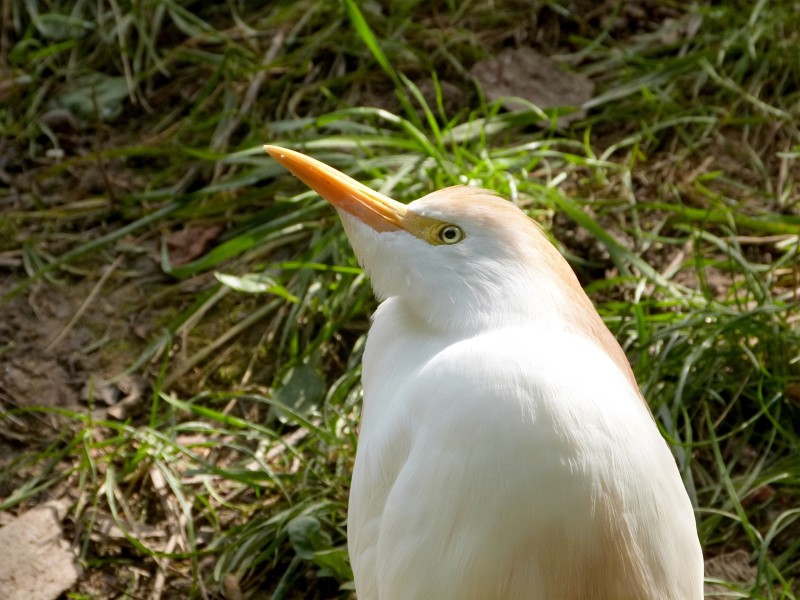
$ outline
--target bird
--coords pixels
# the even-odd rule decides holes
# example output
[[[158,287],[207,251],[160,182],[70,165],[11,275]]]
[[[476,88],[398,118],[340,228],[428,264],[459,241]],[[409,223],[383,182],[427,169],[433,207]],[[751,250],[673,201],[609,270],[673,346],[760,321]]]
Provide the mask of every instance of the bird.
[[[703,558],[693,508],[671,450],[660,432],[623,351],[582,288],[573,270],[536,222],[514,204],[491,191],[463,186],[446,187],[405,205],[298,151],[265,145],[266,152],[336,208],[349,241],[380,303],[373,315],[362,360],[363,406],[347,516],[348,548],[358,600],[700,600],[703,596]]]

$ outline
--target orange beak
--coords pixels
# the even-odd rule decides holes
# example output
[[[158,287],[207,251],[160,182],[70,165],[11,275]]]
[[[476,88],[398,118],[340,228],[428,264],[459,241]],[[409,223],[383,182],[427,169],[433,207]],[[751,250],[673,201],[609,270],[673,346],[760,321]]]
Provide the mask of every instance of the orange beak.
[[[265,145],[265,150],[294,175],[337,208],[346,211],[377,231],[382,232],[408,228],[409,212],[405,205],[373,190],[333,168],[317,160],[295,151],[280,147]]]

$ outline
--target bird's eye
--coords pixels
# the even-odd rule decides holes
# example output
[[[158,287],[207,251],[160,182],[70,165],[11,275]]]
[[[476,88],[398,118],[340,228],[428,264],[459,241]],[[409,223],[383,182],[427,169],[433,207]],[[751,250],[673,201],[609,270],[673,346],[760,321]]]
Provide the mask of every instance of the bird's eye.
[[[464,233],[461,228],[455,225],[446,225],[439,230],[438,236],[441,242],[445,244],[456,244],[465,238]]]

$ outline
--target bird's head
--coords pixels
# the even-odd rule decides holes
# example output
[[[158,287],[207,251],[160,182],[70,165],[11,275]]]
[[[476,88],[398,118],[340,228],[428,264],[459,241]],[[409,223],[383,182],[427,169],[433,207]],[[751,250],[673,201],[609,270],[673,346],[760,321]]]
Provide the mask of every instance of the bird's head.
[[[280,163],[337,208],[357,257],[371,279],[375,293],[381,300],[395,296],[430,326],[445,329],[454,327],[477,329],[535,322],[556,326],[585,318],[581,314],[588,310],[590,319],[597,319],[596,313],[569,266],[533,221],[514,205],[489,191],[461,186],[446,188],[405,205],[367,187],[327,165],[297,152],[268,145],[265,149]]]

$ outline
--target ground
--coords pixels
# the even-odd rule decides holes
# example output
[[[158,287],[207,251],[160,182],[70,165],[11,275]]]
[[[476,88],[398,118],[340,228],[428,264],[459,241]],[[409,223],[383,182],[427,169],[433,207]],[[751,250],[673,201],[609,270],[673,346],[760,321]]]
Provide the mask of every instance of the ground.
[[[512,198],[551,233],[626,350],[695,502],[710,578],[745,598],[794,598],[798,595],[800,479],[796,425],[800,416],[800,240],[800,39],[800,16],[791,3],[519,2],[407,5],[302,0],[284,5],[173,3],[28,3],[4,2],[0,49],[0,427],[0,524],[9,524],[56,500],[60,519],[45,520],[76,557],[81,575],[62,590],[72,598],[331,598],[351,595],[345,545],[345,509],[360,412],[359,359],[374,301],[332,211],[265,156],[259,146],[269,141],[303,149],[404,202],[454,182],[483,185]],[[559,106],[582,107],[556,119]]]

